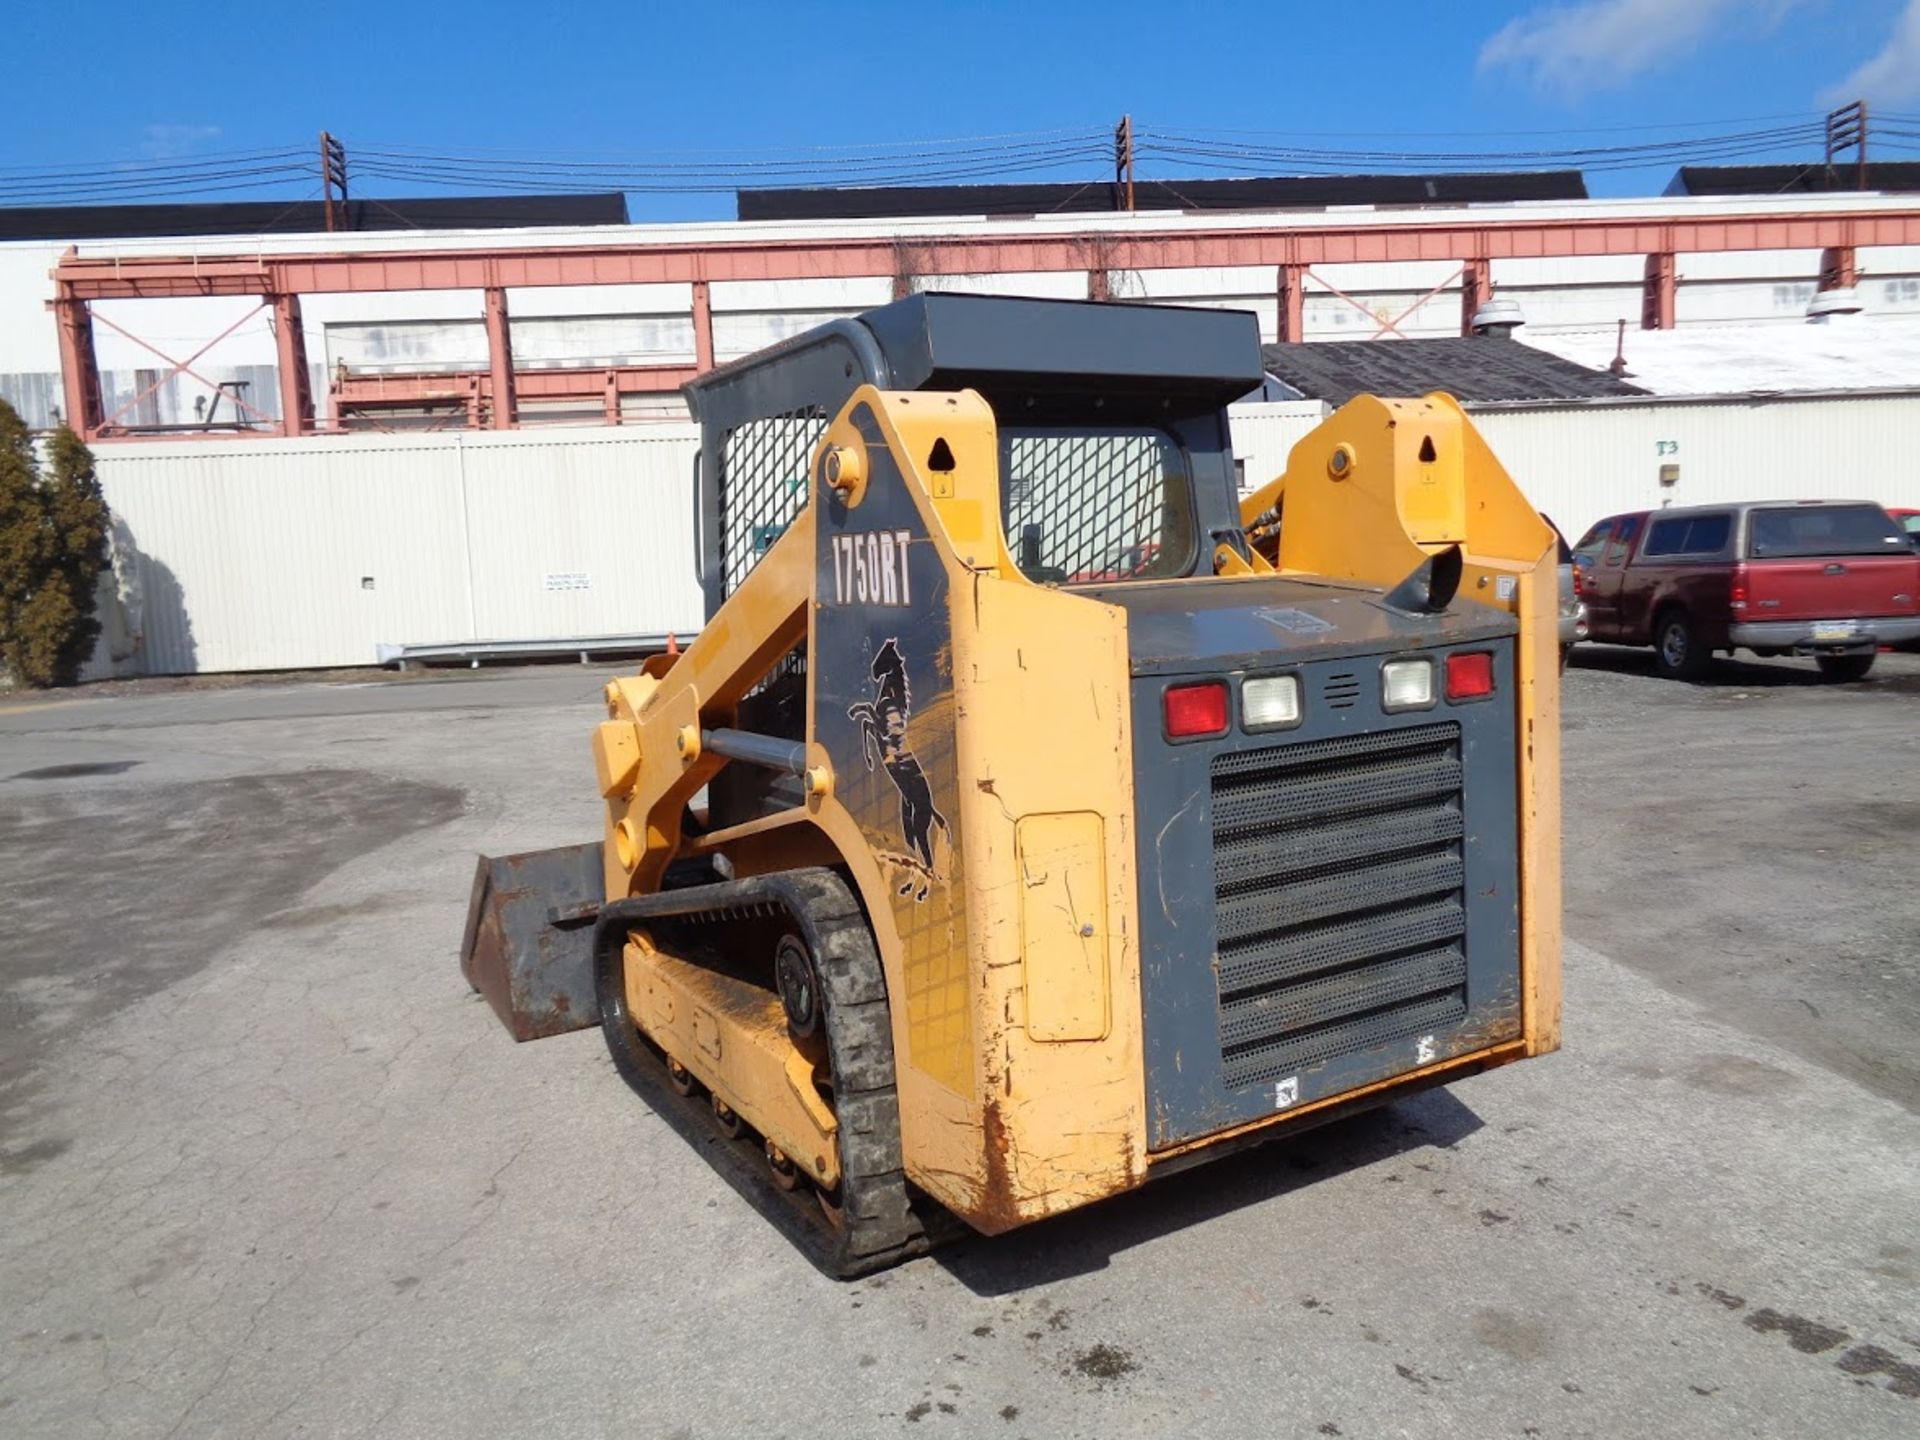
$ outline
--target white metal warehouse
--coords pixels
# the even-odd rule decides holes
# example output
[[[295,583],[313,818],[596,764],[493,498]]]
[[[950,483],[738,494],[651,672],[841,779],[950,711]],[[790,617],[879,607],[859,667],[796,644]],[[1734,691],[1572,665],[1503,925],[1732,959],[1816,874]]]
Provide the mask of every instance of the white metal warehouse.
[[[185,673],[374,663],[384,647],[543,646],[587,650],[609,636],[636,643],[695,629],[701,619],[692,575],[689,475],[696,436],[668,401],[622,418],[503,431],[117,441],[96,447],[110,504],[120,524],[118,594],[96,673]],[[1864,313],[1849,325],[1809,326],[1820,251],[1737,251],[1683,256],[1676,285],[1676,329],[1625,332],[1624,367],[1647,394],[1577,402],[1531,401],[1477,407],[1476,418],[1532,497],[1570,534],[1612,510],[1680,501],[1845,495],[1920,506],[1920,483],[1908,459],[1920,428],[1920,246],[1861,246],[1854,293]],[[759,235],[915,236],[1066,230],[1124,234],[1130,226],[1191,227],[1197,233],[1273,224],[1275,215],[1082,215],[1063,219],[769,222],[596,229],[177,238],[89,246],[86,253],[210,256],[319,249],[605,244],[611,229],[624,238],[710,244]],[[513,345],[517,362],[585,365],[690,359],[687,285],[536,287],[512,291]],[[475,364],[478,291],[317,296],[307,303],[306,360],[319,379],[338,369]],[[1521,309],[1527,342],[1599,369],[1620,345],[1619,322],[1637,327],[1645,276],[1634,257],[1500,261],[1489,277]],[[1317,340],[1457,334],[1460,278],[1443,261],[1323,266],[1330,288],[1305,297],[1305,334]],[[47,274],[65,246],[27,241],[0,246],[0,389],[35,423],[48,423],[60,401],[60,363]],[[712,296],[714,358],[726,360],[823,320],[886,301],[889,279],[716,283]],[[1169,269],[1114,274],[1114,296],[1252,309],[1270,337],[1278,325],[1271,270]],[[190,347],[244,315],[239,298],[99,302],[99,314],[149,338]],[[1284,465],[1286,449],[1326,411],[1316,400],[1238,406],[1233,433],[1249,484]],[[1722,216],[1734,222],[1780,210],[1788,200],[1606,200],[1470,208],[1541,217]],[[199,367],[209,380],[253,379],[272,371],[276,343],[264,316],[245,321]],[[929,278],[924,287],[1084,298],[1085,277],[1070,272]],[[102,331],[99,367],[114,394],[143,384],[153,360],[110,331]],[[1791,196],[1791,207],[1845,216],[1886,202],[1862,195]],[[170,415],[190,408],[191,385],[169,391]],[[1313,226],[1316,213],[1287,213],[1285,223]],[[1407,225],[1405,213],[1378,215],[1380,225]]]

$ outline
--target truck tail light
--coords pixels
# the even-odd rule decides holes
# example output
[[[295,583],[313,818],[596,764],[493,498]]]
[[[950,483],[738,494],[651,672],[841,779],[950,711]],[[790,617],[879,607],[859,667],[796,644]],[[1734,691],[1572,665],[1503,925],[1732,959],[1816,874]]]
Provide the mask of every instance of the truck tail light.
[[[1731,573],[1729,602],[1731,609],[1746,610],[1750,598],[1748,572],[1743,564],[1737,564]]]
[[[1492,653],[1483,651],[1451,654],[1447,657],[1445,689],[1446,697],[1450,702],[1483,698],[1493,693],[1495,688]]]
[[[1167,738],[1178,739],[1223,734],[1227,730],[1228,702],[1227,686],[1224,681],[1209,681],[1200,683],[1171,686],[1164,693],[1164,721]]]

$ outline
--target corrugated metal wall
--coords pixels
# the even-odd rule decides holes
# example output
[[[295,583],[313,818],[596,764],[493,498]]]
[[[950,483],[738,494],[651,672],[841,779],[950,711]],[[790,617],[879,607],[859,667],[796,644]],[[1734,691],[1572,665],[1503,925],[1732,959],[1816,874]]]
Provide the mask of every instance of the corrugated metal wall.
[[[106,495],[136,554],[137,613],[126,617],[142,642],[122,671],[157,673],[367,665],[380,645],[567,639],[696,630],[703,611],[693,572],[690,478],[698,431],[686,424],[647,427],[101,446],[97,457]],[[1626,509],[1743,498],[1860,497],[1920,507],[1920,396],[1481,410],[1475,418],[1517,481],[1572,539],[1598,517]],[[1324,411],[1317,401],[1240,407],[1232,420],[1246,487],[1269,480]],[[1661,486],[1661,466],[1679,465],[1677,484]]]
[[[1920,506],[1920,395],[1859,395],[1829,398],[1732,399],[1723,401],[1474,409],[1473,420],[1527,495],[1574,539],[1598,518],[1626,510],[1746,499],[1865,498],[1890,506]],[[1235,448],[1249,486],[1284,470],[1287,449],[1313,426],[1298,404],[1245,406],[1234,414]],[[1661,485],[1662,466],[1678,466],[1676,484]]]
[[[1749,499],[1862,498],[1890,506],[1920,506],[1920,396],[1857,396],[1822,399],[1734,400],[1689,404],[1608,405],[1570,409],[1482,410],[1473,416],[1502,461],[1540,507],[1574,540],[1598,518],[1625,510]],[[1678,480],[1671,488],[1661,485],[1661,466],[1678,466]]]
[[[1291,448],[1330,412],[1330,408],[1318,400],[1305,400],[1279,403],[1238,406],[1231,411],[1233,448],[1243,494],[1262,485],[1284,471]]]
[[[101,446],[97,466],[108,501],[136,552],[139,649],[122,670],[173,673],[371,664],[378,645],[566,638],[698,629],[703,611],[691,564],[691,465],[698,434],[688,425],[635,429]]]

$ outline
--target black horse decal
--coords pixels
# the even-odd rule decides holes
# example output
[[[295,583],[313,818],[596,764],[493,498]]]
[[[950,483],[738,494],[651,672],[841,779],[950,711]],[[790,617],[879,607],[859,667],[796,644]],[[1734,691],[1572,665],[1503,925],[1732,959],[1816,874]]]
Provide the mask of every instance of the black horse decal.
[[[846,712],[861,728],[863,756],[870,771],[878,758],[899,794],[901,827],[906,844],[930,877],[934,870],[934,827],[945,833],[949,823],[935,806],[929,782],[906,740],[911,706],[908,676],[896,639],[889,638],[874,657],[869,672],[875,686],[874,700],[854,703]],[[903,896],[912,892],[917,903],[927,900],[929,880],[916,881],[910,876],[897,892]]]

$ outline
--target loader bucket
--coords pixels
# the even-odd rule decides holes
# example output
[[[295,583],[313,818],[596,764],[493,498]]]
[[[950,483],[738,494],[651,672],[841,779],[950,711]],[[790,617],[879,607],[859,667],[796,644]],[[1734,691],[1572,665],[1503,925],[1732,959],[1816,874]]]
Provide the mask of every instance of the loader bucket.
[[[484,996],[515,1039],[525,1042],[598,1024],[592,953],[593,924],[604,898],[601,842],[597,842],[500,857],[479,856],[462,945],[462,971],[473,988]]]

